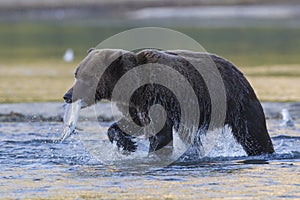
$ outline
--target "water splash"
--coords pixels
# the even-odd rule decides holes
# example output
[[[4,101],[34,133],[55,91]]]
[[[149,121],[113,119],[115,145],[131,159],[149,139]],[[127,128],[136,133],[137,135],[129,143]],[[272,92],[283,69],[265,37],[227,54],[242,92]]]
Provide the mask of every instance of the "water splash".
[[[200,148],[200,157],[234,157],[245,156],[247,155],[243,148],[242,147],[236,140],[233,135],[232,132],[231,128],[227,125],[223,128],[218,129],[202,134],[200,134],[200,139],[201,143]]]
[[[187,149],[186,145],[180,138],[177,132],[173,130],[173,152],[171,155],[155,154],[149,154],[149,141],[145,138],[134,138],[137,145],[137,151],[130,154],[124,154],[114,143],[110,143],[107,138],[100,138],[98,133],[85,133],[80,140],[84,140],[85,148],[89,149],[89,153],[101,163],[109,165],[120,166],[133,166],[140,167],[159,166],[162,161],[173,159],[176,163],[179,162],[187,163],[194,162],[199,162],[203,159],[212,158],[210,159],[221,158],[238,158],[248,156],[241,146],[235,139],[231,131],[230,127],[226,126],[225,127],[200,135],[201,141],[201,147],[196,149],[192,146],[182,155],[182,149]]]
[[[279,125],[283,126],[288,127],[293,127],[294,125],[292,118],[290,115],[289,111],[287,111],[289,110],[285,108],[281,110],[282,119],[282,123]]]

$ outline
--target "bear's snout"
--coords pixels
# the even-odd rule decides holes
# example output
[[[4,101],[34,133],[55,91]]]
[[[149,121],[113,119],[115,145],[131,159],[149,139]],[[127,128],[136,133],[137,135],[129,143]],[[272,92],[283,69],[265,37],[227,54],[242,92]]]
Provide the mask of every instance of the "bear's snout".
[[[72,88],[68,91],[67,91],[63,97],[63,99],[64,99],[66,103],[72,103],[72,92],[73,88]]]

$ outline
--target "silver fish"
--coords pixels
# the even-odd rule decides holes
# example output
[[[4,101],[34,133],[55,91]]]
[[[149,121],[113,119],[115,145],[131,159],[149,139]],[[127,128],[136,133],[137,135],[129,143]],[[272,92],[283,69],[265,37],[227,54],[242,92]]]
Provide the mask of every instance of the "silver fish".
[[[64,128],[62,134],[62,136],[60,140],[63,141],[71,136],[75,131],[77,124],[79,113],[81,106],[81,100],[79,100],[75,102],[70,104],[66,104],[65,107],[65,111],[63,120],[64,122]]]

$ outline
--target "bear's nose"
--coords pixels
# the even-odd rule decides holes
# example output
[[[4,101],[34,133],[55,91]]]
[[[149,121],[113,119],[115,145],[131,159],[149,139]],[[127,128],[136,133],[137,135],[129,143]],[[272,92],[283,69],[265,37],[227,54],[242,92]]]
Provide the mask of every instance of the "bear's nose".
[[[63,97],[63,99],[64,99],[66,103],[72,103],[72,96],[71,92],[68,91]]]

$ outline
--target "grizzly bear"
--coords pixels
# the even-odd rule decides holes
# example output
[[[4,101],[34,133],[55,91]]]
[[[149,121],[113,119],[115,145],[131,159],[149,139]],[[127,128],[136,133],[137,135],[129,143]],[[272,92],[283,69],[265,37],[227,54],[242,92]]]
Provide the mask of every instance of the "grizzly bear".
[[[210,60],[221,76],[222,82],[224,86],[226,96],[225,101],[226,109],[226,113],[219,113],[225,116],[223,124],[219,125],[213,125],[213,128],[223,128],[218,126],[229,126],[235,139],[243,148],[248,155],[257,155],[273,153],[274,149],[266,127],[266,123],[264,113],[261,105],[253,89],[242,73],[230,62],[222,58],[212,54],[180,50],[165,51],[149,49],[133,52],[115,49],[94,49],[89,52],[87,56],[80,64],[76,70],[75,75],[76,81],[74,85],[64,96],[65,103],[71,103],[80,100],[85,103],[83,107],[92,105],[103,99],[117,101],[116,99],[112,99],[114,89],[119,80],[131,70],[135,69],[139,66],[149,65],[149,76],[154,76],[151,73],[151,66],[158,65],[168,67],[178,73],[185,78],[193,90],[198,102],[189,101],[189,96],[184,97],[187,105],[199,110],[199,119],[197,119],[198,124],[195,125],[199,133],[203,133],[207,132],[211,120],[212,108],[212,101],[210,93],[219,91],[210,91],[201,72],[195,68],[189,59],[201,62],[206,59]],[[130,114],[125,114],[125,118],[131,119],[137,126],[142,127],[148,125],[153,120],[149,115],[149,109],[154,105],[160,105],[165,111],[166,119],[163,125],[159,131],[149,136],[150,147],[148,152],[155,152],[172,143],[173,139],[173,130],[178,131],[181,122],[182,108],[180,101],[171,89],[161,84],[149,81],[149,83],[141,85],[132,93],[128,102],[116,102],[119,107],[121,112],[124,112],[123,104],[127,105]],[[132,138],[141,134],[139,130],[133,131],[127,131],[122,120],[112,124],[108,130],[108,137],[111,142],[115,142],[119,148],[126,152],[132,152],[136,151],[137,146]],[[187,139],[182,137],[185,143],[196,144],[197,138]],[[164,79],[172,79],[171,76],[166,75]],[[184,95],[185,91],[180,89],[180,93]],[[128,95],[125,90],[122,95]],[[195,127],[185,127],[191,129]],[[181,84],[178,80],[177,84]]]

